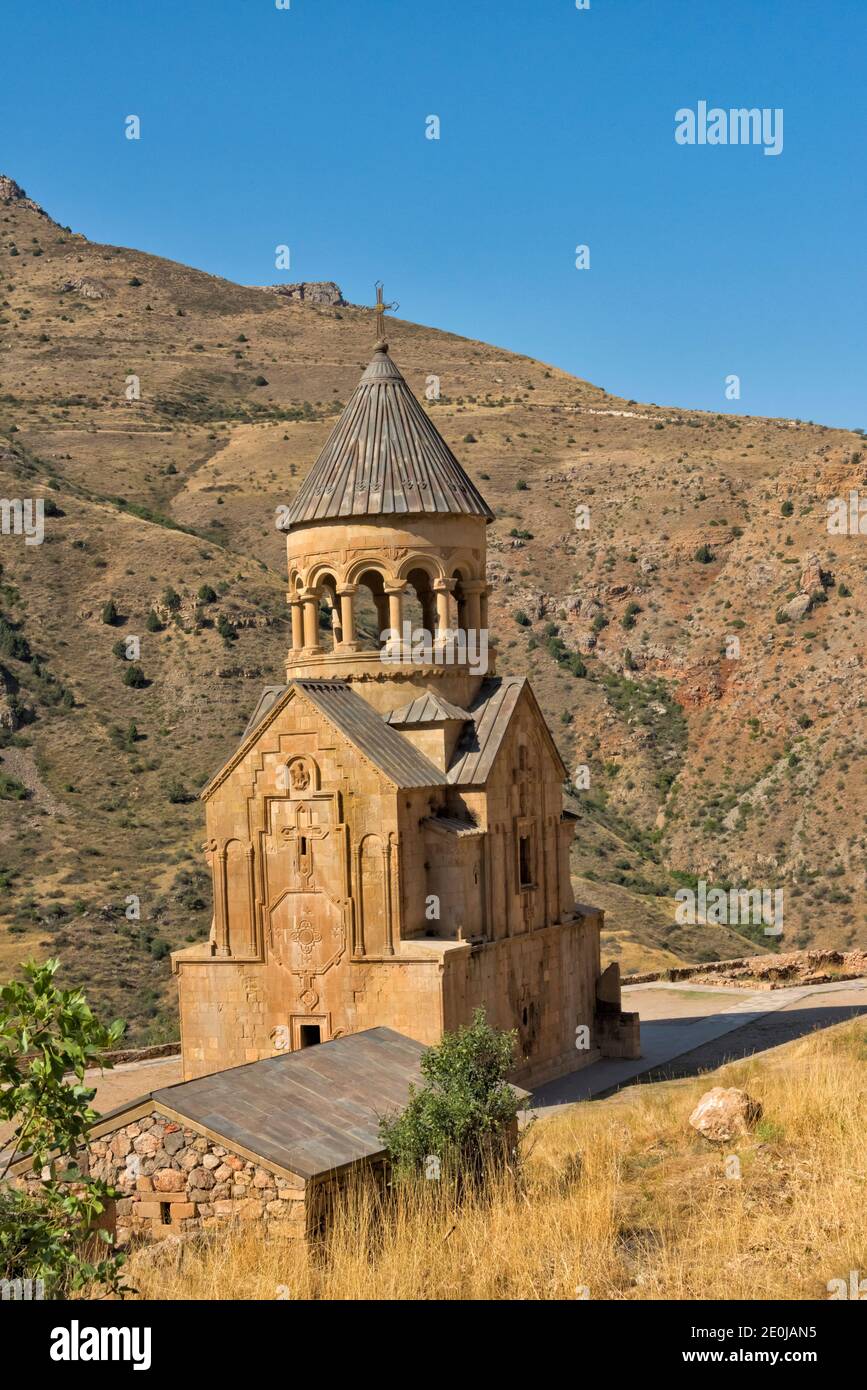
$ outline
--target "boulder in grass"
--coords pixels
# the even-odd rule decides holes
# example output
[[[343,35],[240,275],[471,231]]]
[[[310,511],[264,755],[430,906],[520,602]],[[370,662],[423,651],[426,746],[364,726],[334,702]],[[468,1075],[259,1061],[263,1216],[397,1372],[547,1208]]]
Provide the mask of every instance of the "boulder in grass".
[[[714,1087],[702,1096],[689,1118],[689,1124],[712,1143],[726,1143],[746,1134],[762,1115],[762,1107],[760,1103],[738,1088]]]

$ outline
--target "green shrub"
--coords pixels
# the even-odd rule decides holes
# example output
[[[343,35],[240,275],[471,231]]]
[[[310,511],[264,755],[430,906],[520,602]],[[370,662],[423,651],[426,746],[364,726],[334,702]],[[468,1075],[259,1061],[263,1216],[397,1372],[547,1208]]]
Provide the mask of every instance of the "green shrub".
[[[460,1181],[482,1176],[490,1168],[502,1168],[511,1160],[516,1139],[519,1099],[506,1079],[513,1065],[517,1033],[498,1032],[487,1024],[484,1009],[477,1009],[471,1025],[447,1034],[423,1055],[420,1065],[424,1081],[420,1088],[411,1088],[409,1101],[402,1114],[382,1120],[379,1133],[399,1177],[425,1177],[432,1158]]]
[[[122,679],[124,684],[129,687],[136,689],[140,689],[146,687],[148,683],[142,668],[135,663],[131,663],[124,671]]]
[[[32,655],[29,644],[24,636],[19,632],[4,618],[0,617],[0,653],[13,659],[25,662],[30,662]]]
[[[25,786],[4,772],[0,771],[0,800],[25,800],[28,796],[28,791]]]
[[[635,627],[636,623],[636,615],[641,612],[640,605],[636,602],[630,602],[627,607],[621,620],[621,624],[624,629],[629,630]]]

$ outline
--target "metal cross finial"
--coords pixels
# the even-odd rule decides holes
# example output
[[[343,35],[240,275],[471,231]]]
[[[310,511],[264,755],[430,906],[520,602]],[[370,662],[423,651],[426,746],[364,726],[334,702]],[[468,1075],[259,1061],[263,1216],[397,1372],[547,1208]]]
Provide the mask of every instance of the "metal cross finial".
[[[385,342],[385,310],[396,310],[399,306],[398,302],[383,303],[383,283],[378,280],[375,284],[377,297],[375,309],[376,315],[376,331],[377,345]]]

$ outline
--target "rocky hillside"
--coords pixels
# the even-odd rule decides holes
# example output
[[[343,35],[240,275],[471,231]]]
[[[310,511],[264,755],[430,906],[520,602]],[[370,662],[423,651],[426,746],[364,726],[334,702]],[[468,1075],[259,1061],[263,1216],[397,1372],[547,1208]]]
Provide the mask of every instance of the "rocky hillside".
[[[53,221],[12,182],[0,179],[0,496],[44,500],[45,543],[30,546],[11,507],[0,534],[0,977],[31,951],[53,950],[95,999],[132,1020],[134,1038],[157,1042],[175,1030],[167,950],[207,931],[210,894],[199,849],[203,820],[194,794],[235,743],[263,683],[280,678],[287,637],[283,546],[274,511],[292,498],[372,351],[373,314],[345,303],[337,285],[249,288],[137,251],[95,244]],[[747,954],[761,927],[676,923],[673,891],[702,877],[710,886],[785,889],[784,947],[846,948],[865,941],[865,697],[863,615],[867,586],[862,537],[827,533],[826,500],[867,486],[860,436],[810,423],[706,414],[627,401],[530,358],[398,320],[388,328],[392,353],[420,398],[431,374],[440,378],[440,398],[426,407],[497,513],[490,536],[491,618],[501,673],[529,672],[575,781],[577,893],[607,908],[606,952],[632,971]],[[126,660],[127,638],[139,638],[140,656]]]

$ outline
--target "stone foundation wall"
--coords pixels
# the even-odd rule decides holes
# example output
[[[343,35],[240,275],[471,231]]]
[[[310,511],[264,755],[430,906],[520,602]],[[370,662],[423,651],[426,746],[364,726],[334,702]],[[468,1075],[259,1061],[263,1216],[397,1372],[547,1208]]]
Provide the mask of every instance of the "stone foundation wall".
[[[206,1229],[234,1221],[262,1221],[303,1237],[306,1232],[306,1188],[300,1177],[291,1182],[155,1111],[93,1140],[77,1157],[82,1170],[113,1185],[119,1192],[115,1205],[116,1235],[119,1244],[136,1235],[154,1239],[198,1229]]]

